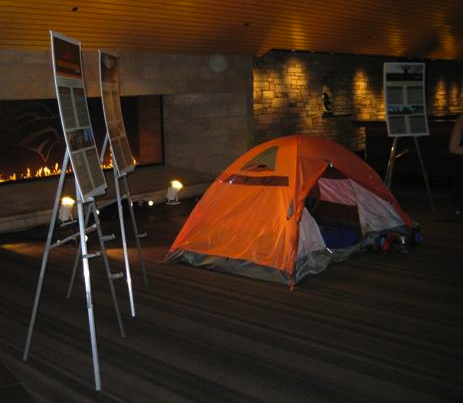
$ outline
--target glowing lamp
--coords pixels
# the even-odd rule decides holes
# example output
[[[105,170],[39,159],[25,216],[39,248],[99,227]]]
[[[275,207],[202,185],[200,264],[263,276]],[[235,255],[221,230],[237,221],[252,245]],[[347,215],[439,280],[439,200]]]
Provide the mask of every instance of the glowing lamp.
[[[167,201],[166,204],[171,205],[176,205],[180,203],[178,199],[178,193],[183,187],[182,183],[176,180],[174,180],[170,182],[170,186],[168,188],[166,196]]]
[[[59,219],[63,222],[69,221],[69,220],[73,221],[73,214],[72,216],[74,206],[75,204],[75,200],[70,197],[66,196],[61,199],[61,204],[59,212]]]

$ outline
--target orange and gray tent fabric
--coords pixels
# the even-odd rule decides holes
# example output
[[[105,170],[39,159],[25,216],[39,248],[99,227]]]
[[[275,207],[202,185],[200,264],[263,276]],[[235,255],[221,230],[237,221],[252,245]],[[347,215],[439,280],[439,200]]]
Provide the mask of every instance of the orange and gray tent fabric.
[[[338,258],[322,241],[318,242],[320,250],[308,250],[309,260],[298,252],[301,241],[301,221],[307,222],[304,205],[311,190],[316,187],[328,198],[352,199],[352,204],[358,204],[363,240],[372,234],[376,235],[382,231],[396,229],[407,231],[412,225],[411,219],[402,209],[376,172],[359,157],[343,146],[335,142],[306,135],[294,135],[278,138],[257,146],[247,152],[230,165],[212,184],[195,207],[169,250],[168,260],[184,261],[193,265],[254,277],[277,281],[292,285],[308,274],[313,274],[325,268],[330,261],[343,259],[345,254]],[[321,182],[322,177],[331,167],[338,171],[348,180],[343,182],[345,188],[353,189],[353,196],[343,197],[343,189],[332,188],[329,177]],[[321,237],[313,224],[313,235],[306,233],[306,237]],[[306,266],[301,265],[299,260],[304,261]]]

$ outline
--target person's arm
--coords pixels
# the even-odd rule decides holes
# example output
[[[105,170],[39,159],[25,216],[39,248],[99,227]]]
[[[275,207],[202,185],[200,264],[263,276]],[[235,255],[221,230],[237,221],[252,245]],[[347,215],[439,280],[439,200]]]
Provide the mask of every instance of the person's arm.
[[[463,114],[461,114],[458,118],[453,128],[450,138],[449,145],[449,149],[450,153],[455,154],[463,155],[463,147],[461,144],[462,137],[463,131]]]

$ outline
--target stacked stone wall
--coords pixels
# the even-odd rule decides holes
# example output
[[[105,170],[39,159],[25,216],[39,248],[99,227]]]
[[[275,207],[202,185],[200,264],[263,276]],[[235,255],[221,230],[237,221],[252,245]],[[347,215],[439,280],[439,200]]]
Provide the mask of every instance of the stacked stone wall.
[[[383,62],[398,61],[390,58],[365,56],[279,52],[275,51],[255,60],[253,69],[255,136],[256,144],[273,138],[294,133],[305,133],[334,140],[346,145],[353,150],[361,150],[365,148],[365,129],[355,127],[351,122],[362,120],[385,120],[383,86]],[[448,61],[426,61],[427,75],[427,109],[429,115],[440,116],[463,111],[463,63]],[[324,105],[321,98],[324,93],[328,94],[331,105],[331,114],[324,113]]]

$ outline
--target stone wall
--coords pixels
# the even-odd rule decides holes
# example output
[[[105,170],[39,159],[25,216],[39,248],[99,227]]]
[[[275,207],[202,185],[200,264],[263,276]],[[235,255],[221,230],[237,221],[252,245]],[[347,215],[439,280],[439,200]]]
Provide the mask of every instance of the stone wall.
[[[149,95],[163,94],[164,103],[164,133],[165,163],[206,172],[219,173],[230,162],[244,151],[253,143],[252,94],[252,58],[248,56],[226,56],[220,59],[221,65],[217,68],[211,64],[211,57],[195,55],[162,55],[146,53],[120,53],[120,87],[122,96]],[[28,51],[0,50],[0,100],[56,98],[53,82],[50,51]],[[99,97],[98,64],[98,53],[83,51],[84,74],[88,97]],[[144,115],[144,130],[149,134],[149,116],[150,104],[145,104],[140,110]],[[157,147],[146,139],[147,147]]]
[[[348,55],[278,52],[274,51],[255,61],[253,70],[254,76],[254,107],[256,144],[283,135],[297,133],[306,133],[335,140],[348,146],[354,150],[360,150],[365,148],[364,130],[353,128],[352,120],[384,120],[383,81],[383,62],[397,61],[390,58]],[[463,63],[440,61],[426,61],[427,69],[427,102],[429,115],[443,115],[463,111]],[[324,116],[322,98],[324,92],[330,96],[333,117]]]
[[[166,136],[165,151],[167,160],[170,164],[218,174],[230,163],[253,145],[254,140],[253,127],[252,86],[252,58],[236,56],[227,58],[228,68],[222,73],[214,73],[207,64],[208,58],[202,59],[204,64],[200,68],[198,77],[193,80],[185,91],[178,94],[164,96],[164,124]]]
[[[249,56],[225,56],[219,69],[211,63],[212,57],[196,55],[160,55],[148,53],[120,53],[120,83],[122,96],[163,94],[165,164],[207,172],[218,173],[234,159],[255,144],[286,134],[306,133],[336,140],[355,150],[365,149],[364,131],[352,127],[352,120],[384,120],[382,68],[385,61],[395,61],[391,58],[344,55],[280,52],[275,51],[255,60]],[[0,50],[0,99],[55,98],[51,69],[50,51],[26,51]],[[427,102],[429,115],[443,115],[462,111],[463,99],[462,62],[427,61]],[[98,56],[96,52],[83,52],[84,70],[88,97],[99,97],[98,70]],[[139,109],[144,118],[143,127],[147,134],[146,147],[160,147],[149,140],[150,104],[145,104]],[[324,116],[322,98],[324,92],[329,95],[332,106],[332,116]]]

